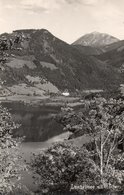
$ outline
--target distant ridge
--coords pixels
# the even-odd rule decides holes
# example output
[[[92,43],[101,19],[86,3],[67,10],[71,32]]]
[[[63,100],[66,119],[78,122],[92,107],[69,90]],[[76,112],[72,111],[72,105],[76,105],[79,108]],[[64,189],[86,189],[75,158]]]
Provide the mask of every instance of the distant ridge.
[[[0,70],[0,76],[1,80],[5,80],[4,87],[6,89],[12,94],[34,96],[45,96],[48,94],[62,92],[66,89],[70,92],[80,92],[87,89],[108,89],[117,87],[123,82],[123,78],[121,74],[116,67],[109,65],[106,61],[102,61],[102,57],[98,58],[99,54],[101,54],[101,50],[99,48],[94,50],[94,48],[79,47],[72,45],[68,44],[61,40],[56,37],[47,30],[45,29],[23,29],[21,30],[17,30],[10,34],[5,34],[4,39],[8,39],[7,40],[8,45],[12,40],[12,46],[10,50],[10,44],[7,51],[7,59],[3,67],[1,63]],[[94,32],[92,35],[101,37],[101,34]],[[0,35],[0,36],[2,40],[2,35]],[[0,57],[2,60],[2,55]],[[102,36],[103,38],[106,36]]]
[[[96,32],[97,31],[90,33],[86,34],[74,42],[73,45],[79,45],[86,46],[99,47],[108,45],[119,41],[119,39],[108,34],[104,33]]]

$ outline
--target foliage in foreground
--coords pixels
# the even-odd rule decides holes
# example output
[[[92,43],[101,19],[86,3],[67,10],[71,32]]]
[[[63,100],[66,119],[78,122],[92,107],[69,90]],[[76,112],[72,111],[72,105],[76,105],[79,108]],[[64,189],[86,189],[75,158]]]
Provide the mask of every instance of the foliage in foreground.
[[[4,194],[11,193],[11,192],[19,187],[19,181],[21,177],[20,172],[26,168],[26,167],[23,162],[22,163],[21,157],[19,154],[19,147],[22,140],[23,139],[17,139],[13,138],[12,134],[13,130],[17,129],[19,127],[13,121],[11,115],[6,108],[3,108],[0,104],[0,194]],[[5,70],[4,69],[4,66],[7,60],[7,55],[8,57],[7,50],[9,50],[9,52],[12,48],[10,42],[12,40],[8,39],[8,41],[5,37],[2,39],[0,39],[0,61],[1,71]],[[2,86],[2,85],[5,81],[0,80],[0,86]]]
[[[15,124],[12,119],[11,115],[6,108],[3,108],[0,104],[0,193],[3,194],[5,193],[6,194],[11,191],[14,189],[12,188],[16,188],[18,184],[18,180],[20,180],[20,171],[24,169],[25,167],[21,160],[21,158],[18,151],[21,140],[13,138],[12,135],[12,131],[17,128],[18,128],[18,125]]]
[[[81,185],[87,188],[100,189],[122,189],[124,182],[124,162],[123,145],[124,123],[124,101],[120,99],[119,100],[111,99],[107,100],[103,98],[95,98],[90,101],[84,101],[84,107],[80,112],[76,112],[72,109],[68,108],[64,108],[60,120],[64,125],[66,130],[73,132],[74,135],[77,130],[82,131],[82,135],[86,134],[91,138],[89,142],[84,144],[82,148],[78,148],[73,146],[66,143],[60,143],[56,144],[52,147],[40,154],[33,157],[31,165],[33,170],[39,177],[35,178],[37,182],[42,189],[46,188],[50,190],[54,189],[57,190],[70,189],[72,184],[77,185]],[[121,150],[119,149],[118,145],[121,145]]]
[[[86,166],[87,161],[86,159],[87,153],[85,150],[81,150],[77,147],[75,147],[70,144],[69,144],[61,142],[55,144],[51,147],[37,155],[34,155],[32,159],[31,166],[32,169],[35,174],[38,174],[38,178],[36,175],[35,180],[35,181],[39,186],[39,188],[43,191],[68,191],[71,189],[71,185],[74,184],[77,180],[80,172],[82,172],[87,165]]]
[[[120,99],[118,100],[112,98],[108,100],[101,98],[95,98],[89,101],[84,101],[84,108],[79,112],[75,112],[73,109],[65,108],[62,113],[59,117],[59,121],[64,125],[64,129],[70,131],[75,135],[79,132],[81,133],[77,136],[86,134],[91,137],[91,142],[83,146],[87,149],[89,158],[92,162],[93,168],[90,173],[91,175],[90,180],[86,178],[85,183],[86,185],[87,183],[96,187],[107,188],[112,188],[122,187],[124,178],[124,163],[123,144],[124,136],[123,138],[124,132],[124,101]],[[80,178],[80,183],[84,182],[84,173]],[[121,144],[121,150],[117,147]]]

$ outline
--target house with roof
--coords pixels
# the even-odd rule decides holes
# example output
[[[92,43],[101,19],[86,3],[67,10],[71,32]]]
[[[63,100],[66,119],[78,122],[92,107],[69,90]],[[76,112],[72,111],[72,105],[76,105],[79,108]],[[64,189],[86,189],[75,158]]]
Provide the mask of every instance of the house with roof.
[[[63,93],[62,91],[62,95],[68,97],[70,94],[67,88]]]

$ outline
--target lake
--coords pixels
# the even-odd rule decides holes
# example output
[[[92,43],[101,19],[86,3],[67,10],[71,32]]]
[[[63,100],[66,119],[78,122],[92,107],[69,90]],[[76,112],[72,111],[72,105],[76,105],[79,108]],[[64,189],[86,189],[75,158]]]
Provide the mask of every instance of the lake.
[[[54,143],[60,141],[62,141],[68,138],[69,134],[68,132],[64,133],[63,133],[57,136],[54,136],[53,138],[46,140],[48,141],[40,142],[26,142],[22,143],[22,144],[20,148],[20,152],[22,155],[23,159],[27,161],[28,162],[30,162],[30,158],[33,153],[37,154],[38,153],[42,150],[49,147]],[[26,185],[31,191],[32,189],[32,191],[37,189],[37,186],[33,184],[32,173],[29,173],[23,172],[22,175],[23,176],[22,183]]]
[[[22,154],[23,159],[29,162],[31,157],[32,153],[37,153],[46,148],[47,148],[53,144],[54,142],[61,141],[68,138],[69,134],[68,132],[63,132],[63,127],[54,120],[54,115],[60,112],[61,108],[61,105],[32,105],[26,104],[19,102],[5,102],[1,104],[3,105],[3,106],[8,108],[11,113],[13,118],[15,122],[21,124],[21,127],[14,132],[15,137],[16,136],[25,136],[25,142],[23,142],[20,148],[20,154]],[[33,184],[32,175],[32,173],[23,172],[22,175],[23,177],[21,181],[24,184],[32,191],[37,190],[37,186]],[[101,193],[96,192],[92,193],[87,193],[87,195],[108,195],[108,193]],[[77,195],[77,193],[65,193],[62,195]],[[124,193],[112,193],[112,195],[124,195]],[[78,138],[77,142],[79,143],[80,141]],[[58,193],[54,195],[59,195]]]
[[[8,108],[12,115],[12,117],[15,122],[16,123],[21,124],[20,128],[15,130],[14,132],[14,136],[19,137],[25,136],[25,142],[42,142],[48,140],[48,139],[60,134],[63,133],[63,127],[54,120],[54,116],[61,111],[61,107],[59,104],[58,106],[54,105],[35,105],[25,104],[21,102],[3,102],[2,104],[3,106]]]
[[[54,120],[54,118],[55,114],[59,113],[61,109],[61,105],[55,106],[57,105],[33,105],[25,104],[21,102],[5,102],[1,104],[5,107],[7,107],[10,112],[15,123],[21,124],[21,127],[14,132],[14,136],[25,136],[25,139],[20,148],[20,154],[22,154],[23,159],[29,162],[31,157],[32,153],[37,153],[41,150],[50,146],[55,142],[64,140],[64,139],[68,138],[69,134],[68,132],[63,133],[63,127]],[[29,189],[34,190],[38,188],[33,184],[32,176],[32,173],[28,175],[27,171],[22,173],[23,178],[21,182],[26,185]]]

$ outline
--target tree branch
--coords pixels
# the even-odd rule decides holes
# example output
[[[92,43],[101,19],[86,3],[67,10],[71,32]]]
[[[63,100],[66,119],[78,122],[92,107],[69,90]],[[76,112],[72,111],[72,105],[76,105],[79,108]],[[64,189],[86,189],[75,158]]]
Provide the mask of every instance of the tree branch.
[[[98,147],[96,139],[94,139],[95,141],[96,150],[99,156],[100,159],[101,154],[100,156],[100,151]]]
[[[114,139],[111,145],[108,156],[106,164],[106,169],[108,166],[111,154],[115,148],[116,146],[115,142],[116,138],[116,134],[117,136],[116,132],[114,135]]]
[[[111,130],[110,130],[105,140],[102,145],[103,145],[103,148],[106,143],[111,133]]]

